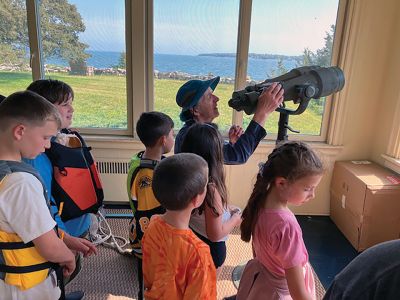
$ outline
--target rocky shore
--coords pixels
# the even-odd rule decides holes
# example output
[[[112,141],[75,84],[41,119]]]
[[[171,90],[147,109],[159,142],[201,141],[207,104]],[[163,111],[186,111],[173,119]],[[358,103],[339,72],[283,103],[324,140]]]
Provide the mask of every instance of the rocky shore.
[[[180,80],[185,81],[193,79],[207,80],[216,76],[215,74],[210,73],[206,75],[195,75],[182,72],[175,71],[169,72],[161,72],[157,70],[154,70],[154,78],[159,79],[163,79]],[[103,75],[126,76],[126,70],[118,68],[98,68],[87,66],[80,75],[85,75],[89,76],[94,75]],[[31,70],[28,64],[24,65],[0,65],[0,71],[15,72],[30,72]],[[45,65],[45,73],[55,73],[74,74],[79,75],[75,72],[72,72],[70,67],[57,66],[51,65]],[[220,82],[230,84],[234,84],[234,78],[226,77],[221,77]],[[254,82],[248,77],[246,81],[248,83]]]

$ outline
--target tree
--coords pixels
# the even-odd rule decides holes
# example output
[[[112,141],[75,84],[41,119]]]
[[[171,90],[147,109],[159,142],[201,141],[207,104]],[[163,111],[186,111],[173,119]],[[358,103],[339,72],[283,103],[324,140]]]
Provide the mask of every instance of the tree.
[[[89,55],[83,51],[89,46],[79,41],[79,33],[84,32],[86,29],[81,16],[77,10],[76,6],[71,4],[66,0],[42,0],[40,13],[41,19],[42,46],[45,57],[60,57],[74,63],[84,62],[91,55]]]
[[[126,52],[122,52],[120,55],[119,59],[118,64],[114,66],[114,68],[125,69],[126,69]]]
[[[298,62],[297,66],[301,66],[318,65],[324,67],[329,67],[331,64],[331,60],[333,43],[333,39],[335,30],[335,26],[331,25],[329,32],[326,32],[324,47],[316,50],[316,53],[313,53],[310,49],[306,48],[304,49],[302,58],[300,62]]]
[[[27,21],[21,11],[25,9],[25,1],[0,0],[0,64],[20,64],[27,61],[25,58],[26,56],[26,49],[28,44]]]
[[[325,44],[323,48],[317,50],[315,56],[315,64],[321,66],[325,67],[329,67],[331,64],[331,60],[333,43],[333,39],[335,30],[335,26],[331,24],[330,32],[326,32],[326,35],[324,39],[325,40]]]
[[[277,62],[277,74],[278,76],[284,74],[288,72],[288,71],[285,67],[283,63],[283,59],[281,58],[279,58]]]
[[[1,64],[10,65],[19,65],[22,63],[28,63],[28,59],[26,57],[26,52],[21,49],[15,49],[10,45],[4,44],[0,44],[0,66]]]
[[[44,57],[59,57],[71,62],[84,62],[89,56],[84,50],[89,46],[79,41],[79,34],[86,29],[81,16],[77,10],[76,6],[71,4],[66,0],[42,0],[40,7],[40,22],[42,49]],[[13,49],[17,49],[25,51],[29,46],[29,39],[27,30],[26,11],[25,0],[0,0],[0,44],[10,45]]]

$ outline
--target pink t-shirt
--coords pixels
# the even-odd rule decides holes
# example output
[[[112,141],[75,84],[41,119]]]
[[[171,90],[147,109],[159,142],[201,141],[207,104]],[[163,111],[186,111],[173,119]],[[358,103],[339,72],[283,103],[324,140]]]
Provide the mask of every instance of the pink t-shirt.
[[[299,265],[304,266],[308,261],[308,254],[302,236],[302,231],[294,215],[291,211],[282,209],[263,209],[259,214],[253,237],[253,248],[257,259],[271,272],[279,276],[285,276],[285,270]]]

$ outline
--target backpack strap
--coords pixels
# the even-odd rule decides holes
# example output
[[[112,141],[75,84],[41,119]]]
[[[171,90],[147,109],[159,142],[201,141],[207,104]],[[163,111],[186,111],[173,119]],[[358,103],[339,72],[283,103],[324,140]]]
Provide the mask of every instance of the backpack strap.
[[[128,195],[129,201],[131,208],[134,213],[137,209],[137,202],[132,201],[130,194],[133,183],[137,175],[140,170],[145,168],[150,169],[154,169],[157,164],[160,161],[143,158],[143,155],[144,151],[142,151],[138,153],[131,159],[131,165],[136,162],[135,161],[135,160],[140,159],[139,163],[133,171],[132,174],[128,174]]]
[[[73,130],[69,129],[63,129],[59,131],[62,133],[69,134],[73,134],[80,140],[82,147],[85,147],[89,149],[89,151],[93,148],[89,147],[88,147],[85,141],[81,135],[80,135],[78,131]]]

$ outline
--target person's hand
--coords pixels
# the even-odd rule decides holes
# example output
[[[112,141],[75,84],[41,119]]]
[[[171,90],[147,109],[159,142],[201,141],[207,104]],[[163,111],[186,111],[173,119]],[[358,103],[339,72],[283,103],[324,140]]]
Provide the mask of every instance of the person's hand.
[[[231,211],[231,218],[233,221],[235,225],[235,226],[239,226],[241,224],[242,220],[242,214],[240,210],[239,208],[239,210]]]
[[[229,130],[229,134],[228,132],[229,137],[229,141],[231,144],[235,144],[240,137],[244,132],[243,128],[238,125],[232,125],[230,129]]]
[[[281,85],[275,82],[262,92],[258,99],[256,111],[253,117],[253,121],[254,121],[263,126],[269,115],[278,107],[282,104],[284,91]]]
[[[65,262],[61,263],[60,264],[60,265],[63,269],[63,273],[64,277],[67,277],[71,275],[75,269],[76,268],[75,257],[72,255],[71,255],[72,257],[73,258]]]
[[[70,250],[82,253],[84,257],[90,256],[94,254],[97,254],[97,250],[95,245],[86,239],[74,237],[66,234],[64,238],[64,241],[67,246]]]

